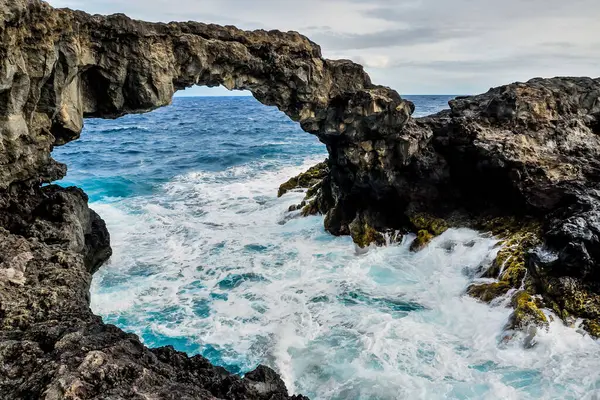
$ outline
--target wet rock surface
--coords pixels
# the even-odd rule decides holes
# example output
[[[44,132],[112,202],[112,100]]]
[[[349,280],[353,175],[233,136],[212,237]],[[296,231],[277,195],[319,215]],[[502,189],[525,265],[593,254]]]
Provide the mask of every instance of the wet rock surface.
[[[305,216],[321,214],[326,214],[331,207],[332,200],[329,191],[331,187],[329,183],[329,171],[328,160],[318,164],[301,173],[297,176],[293,177],[281,185],[278,191],[278,197],[285,195],[288,191],[306,189],[305,196],[300,204],[290,205],[288,212],[294,212],[299,211],[299,216]]]
[[[477,96],[459,98],[450,102],[450,110],[415,121],[417,129],[433,132],[427,148],[416,156],[411,164],[398,173],[399,178],[392,183],[397,195],[396,203],[410,216],[416,210],[444,217],[450,226],[467,226],[493,233],[504,240],[504,246],[494,264],[484,275],[489,278],[497,278],[499,284],[476,290],[487,300],[506,293],[508,288],[520,289],[511,302],[517,308],[507,327],[521,329],[531,323],[546,324],[546,319],[538,308],[543,306],[554,310],[568,323],[573,323],[576,317],[598,322],[599,287],[598,262],[599,215],[598,189],[599,173],[597,160],[600,150],[598,123],[600,116],[600,80],[588,78],[534,79],[493,89],[487,93]],[[540,294],[540,300],[530,300]]]
[[[262,366],[242,379],[212,365],[201,356],[190,357],[171,348],[147,349],[136,337],[104,323],[89,310],[89,289],[92,275],[111,255],[109,235],[101,218],[87,207],[87,196],[79,189],[40,185],[64,177],[67,168],[51,159],[51,148],[79,138],[84,117],[114,118],[130,113],[144,112],[170,103],[173,92],[196,84],[250,90],[260,102],[277,107],[328,146],[329,160],[307,184],[312,194],[302,209],[306,214],[325,213],[325,228],[335,235],[351,234],[359,247],[386,243],[385,233],[410,231],[421,232],[415,251],[449,226],[470,226],[493,232],[488,223],[498,217],[515,220],[504,237],[515,240],[516,252],[504,254],[510,268],[486,271],[489,277],[499,273],[497,287],[479,288],[471,293],[487,301],[514,288],[512,328],[521,329],[540,323],[542,306],[551,308],[567,322],[578,316],[593,335],[600,331],[600,223],[599,188],[600,80],[587,78],[536,79],[493,89],[482,95],[451,100],[449,110],[426,118],[412,119],[413,105],[389,88],[373,85],[361,66],[346,60],[333,61],[322,58],[319,46],[295,32],[253,31],[196,23],[157,24],[134,21],[122,15],[92,16],[81,12],[54,9],[39,0],[0,0],[0,397],[60,399],[178,398],[288,399],[286,388],[275,372]],[[532,221],[540,229],[522,235],[525,221]]]
[[[496,280],[492,283],[476,285],[467,290],[470,294],[489,302],[510,292],[514,294],[511,304],[517,309],[506,328],[523,329],[530,324],[546,325],[547,321],[539,311],[541,307],[552,309],[568,324],[573,324],[577,318],[583,318],[585,327],[595,336],[600,315],[600,284],[599,261],[600,214],[598,157],[600,153],[600,79],[584,78],[537,79],[495,88],[482,95],[463,97],[450,101],[450,109],[428,117],[408,120],[399,136],[421,138],[407,156],[399,150],[406,149],[401,139],[380,144],[363,144],[356,158],[360,167],[354,174],[351,187],[338,186],[335,176],[339,171],[332,167],[330,208],[325,217],[326,227],[335,234],[350,234],[360,247],[386,243],[377,232],[411,231],[417,234],[412,250],[422,249],[436,234],[436,227],[471,227],[500,237],[503,245],[494,264],[482,273],[482,277]],[[337,201],[340,189],[345,195],[346,202]],[[442,221],[429,226],[425,221]],[[530,300],[532,295],[542,299]]]
[[[553,309],[568,323],[574,322],[573,316],[597,321],[599,298],[597,266],[600,261],[598,250],[598,182],[600,178],[597,159],[600,152],[598,124],[600,116],[600,80],[588,78],[533,79],[533,80],[492,89],[487,94],[454,100],[450,104],[451,110],[423,120],[424,124],[434,131],[432,147],[444,160],[458,200],[447,200],[469,211],[480,224],[485,218],[480,210],[493,210],[495,215],[510,215],[510,223],[505,225],[505,249],[500,252],[496,263],[502,266],[498,279],[514,288],[525,290],[529,296],[541,294],[541,300],[531,301],[524,295],[517,294],[513,299],[516,310],[511,327],[523,328],[527,319],[545,324],[546,319],[537,309],[537,305]]]
[[[285,385],[274,371],[261,366],[243,379],[211,364],[201,356],[190,357],[170,347],[147,349],[136,335],[126,333],[114,326],[105,324],[89,308],[89,289],[93,273],[111,254],[109,235],[103,222],[87,205],[87,196],[79,189],[54,186],[23,188],[13,185],[0,198],[0,220],[3,226],[0,230],[0,399],[132,399],[143,398],[182,399],[289,399]],[[291,397],[300,400],[301,396]]]

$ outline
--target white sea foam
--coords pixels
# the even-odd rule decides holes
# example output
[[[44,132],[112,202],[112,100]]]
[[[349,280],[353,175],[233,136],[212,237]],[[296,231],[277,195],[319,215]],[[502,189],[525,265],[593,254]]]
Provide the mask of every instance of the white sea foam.
[[[303,194],[292,192],[277,200],[277,185],[319,160],[310,160],[304,166],[259,173],[256,165],[238,167],[219,173],[194,173],[176,178],[155,195],[93,206],[108,222],[114,249],[112,261],[101,269],[93,281],[92,304],[94,311],[140,335],[151,345],[173,343],[183,350],[201,350],[214,361],[250,369],[263,362],[279,370],[291,391],[310,395],[313,399],[560,399],[592,399],[600,394],[600,346],[596,342],[555,320],[547,332],[540,332],[534,349],[524,350],[518,341],[500,345],[501,332],[511,311],[503,306],[491,307],[463,295],[476,268],[494,255],[496,241],[464,229],[452,229],[434,240],[426,250],[416,254],[409,252],[410,236],[401,244],[358,254],[349,237],[335,238],[325,232],[320,216],[285,221],[287,207],[301,200]]]

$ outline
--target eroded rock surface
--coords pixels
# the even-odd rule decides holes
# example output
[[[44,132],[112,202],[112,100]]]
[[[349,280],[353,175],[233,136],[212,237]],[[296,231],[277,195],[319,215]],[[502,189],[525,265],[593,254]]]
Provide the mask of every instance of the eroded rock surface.
[[[190,23],[156,24],[134,21],[122,15],[104,17],[66,10],[55,10],[40,1],[3,5],[16,10],[5,15],[0,26],[0,50],[4,61],[0,68],[0,88],[3,98],[0,116],[3,120],[3,146],[0,150],[0,160],[5,166],[0,177],[0,187],[6,188],[10,183],[30,178],[50,180],[65,174],[50,159],[50,146],[63,144],[79,137],[84,117],[114,118],[130,113],[143,112],[169,104],[174,91],[195,85],[216,86],[249,90],[262,103],[275,106],[332,148],[341,149],[333,163],[347,170],[346,163],[357,164],[355,143],[398,135],[412,112],[412,104],[402,100],[396,92],[386,87],[373,85],[361,66],[346,60],[324,60],[319,46],[295,32],[258,31],[248,32],[231,27]]]
[[[385,215],[393,210],[404,213],[409,220],[422,213],[445,219],[452,226],[468,226],[492,232],[505,240],[505,248],[485,276],[498,279],[498,284],[477,290],[488,300],[513,288],[526,291],[516,293],[513,304],[517,309],[508,326],[523,329],[531,320],[545,325],[546,319],[536,306],[544,306],[554,310],[568,323],[574,322],[574,317],[584,318],[589,327],[597,326],[600,315],[600,204],[599,200],[600,112],[600,79],[582,78],[555,78],[551,79],[534,79],[526,83],[517,83],[493,89],[482,95],[459,98],[450,102],[450,110],[407,123],[403,129],[424,131],[421,137],[432,136],[428,143],[405,167],[398,159],[374,187],[379,188],[388,183],[395,197],[392,208],[370,210],[371,215]],[[394,217],[375,218],[371,224],[379,228],[403,228],[393,224]]]
[[[482,95],[458,98],[450,102],[450,109],[428,117],[408,120],[394,140],[382,142],[361,142],[355,158],[359,169],[354,170],[352,184],[340,187],[337,182],[350,181],[335,175],[341,171],[334,168],[329,178],[331,208],[326,213],[325,224],[332,233],[350,233],[358,245],[385,244],[382,232],[411,231],[418,234],[412,248],[417,251],[442,231],[434,227],[465,226],[489,232],[501,238],[504,246],[494,263],[483,273],[483,277],[498,279],[495,283],[469,287],[469,293],[488,302],[514,291],[512,303],[516,310],[508,325],[510,329],[523,329],[532,324],[545,325],[548,321],[539,308],[546,307],[553,310],[568,323],[584,317],[584,326],[595,335],[600,334],[600,200],[600,79],[584,78],[534,79],[496,88]],[[405,137],[418,138],[419,147],[409,151],[409,158],[402,151]],[[340,190],[347,201],[335,201]]]
[[[600,79],[582,78],[557,78],[553,79],[537,79],[493,89],[482,95],[451,101],[451,112],[444,112],[423,121],[434,132],[433,147],[447,164],[452,184],[462,205],[472,211],[487,209],[494,210],[496,214],[516,216],[520,223],[512,233],[521,231],[519,244],[512,245],[519,250],[506,261],[504,275],[499,277],[501,282],[509,282],[512,287],[524,287],[531,295],[542,294],[541,304],[556,311],[567,322],[573,316],[599,321],[600,315],[600,281],[599,212],[598,191],[600,179],[599,159],[600,153]],[[550,251],[557,257],[540,256],[540,247]],[[515,304],[525,304],[522,295]],[[523,236],[523,227],[530,233]],[[534,318],[543,321],[539,313]]]
[[[319,46],[295,32],[253,31],[196,23],[157,24],[134,21],[122,15],[96,16],[69,10],[57,10],[38,0],[0,0],[0,390],[1,398],[178,398],[284,399],[289,395],[276,373],[263,366],[242,379],[208,363],[206,359],[178,353],[171,348],[146,349],[136,337],[104,323],[89,310],[89,287],[92,275],[110,255],[109,236],[102,220],[88,208],[86,195],[79,190],[40,185],[64,177],[67,168],[51,159],[51,148],[79,138],[85,117],[115,118],[125,114],[144,112],[170,103],[173,92],[196,84],[250,90],[260,102],[277,107],[328,146],[329,157],[321,183],[309,182],[314,194],[306,213],[325,213],[325,227],[333,234],[351,234],[358,245],[385,244],[384,234],[399,230],[420,231],[422,237],[415,250],[450,226],[471,226],[486,229],[494,218],[509,218],[513,222],[504,238],[535,236],[535,240],[519,241],[518,252],[505,255],[514,267],[509,275],[503,268],[496,287],[472,289],[472,293],[486,300],[521,286],[513,301],[516,310],[510,323],[523,330],[540,318],[539,306],[551,307],[567,322],[573,316],[582,317],[589,332],[600,332],[600,245],[599,171],[600,80],[585,78],[538,79],[493,89],[486,94],[452,100],[450,110],[422,119],[410,118],[414,106],[389,88],[373,85],[362,67],[349,61],[323,60]],[[555,256],[542,256],[537,246],[546,246]],[[523,232],[524,221],[537,227],[535,232]]]

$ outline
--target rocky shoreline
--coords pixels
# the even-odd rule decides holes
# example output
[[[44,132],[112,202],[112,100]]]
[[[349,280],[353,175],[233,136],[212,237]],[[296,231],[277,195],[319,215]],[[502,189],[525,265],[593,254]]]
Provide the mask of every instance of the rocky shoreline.
[[[360,167],[351,186],[343,191],[355,195],[351,208],[339,200],[331,176],[315,187],[328,230],[335,234],[350,234],[359,247],[386,244],[385,234],[395,237],[407,232],[417,233],[413,249],[418,250],[449,227],[468,227],[492,234],[502,239],[503,247],[493,265],[481,266],[481,277],[496,280],[492,283],[474,285],[467,290],[470,295],[489,302],[511,291],[515,310],[507,324],[507,337],[511,337],[511,331],[548,326],[548,320],[541,307],[553,310],[567,325],[579,325],[594,337],[600,336],[600,277],[598,273],[600,222],[598,190],[600,177],[598,158],[600,151],[600,79],[582,78],[537,79],[495,88],[482,95],[458,98],[450,102],[450,109],[431,116],[408,121],[403,129],[413,137],[425,138],[405,164],[397,148],[404,149],[403,142],[360,143],[355,157]],[[330,162],[329,169],[337,168]]]
[[[0,399],[126,399],[149,398],[174,399],[289,399],[284,383],[276,373],[267,367],[261,367],[241,378],[211,364],[201,356],[190,357],[169,347],[148,350],[135,335],[126,333],[114,326],[105,324],[89,309],[91,276],[111,254],[109,234],[103,221],[87,205],[87,196],[79,189],[54,186],[35,187],[24,190],[14,185],[1,197],[0,231]],[[291,396],[299,400],[302,396]]]
[[[277,107],[327,146],[329,160],[283,186],[279,194],[298,186],[309,189],[304,203],[292,208],[305,215],[324,213],[326,230],[336,235],[351,235],[359,247],[379,244],[410,231],[418,233],[415,251],[449,227],[468,226],[503,237],[505,246],[492,265],[482,267],[481,274],[497,282],[470,287],[468,293],[487,302],[512,290],[514,311],[508,330],[542,327],[548,323],[540,307],[550,308],[569,325],[582,318],[582,326],[595,336],[600,335],[600,215],[599,190],[600,79],[583,78],[536,79],[493,89],[486,94],[452,100],[448,111],[413,120],[414,106],[389,88],[373,85],[361,66],[346,60],[324,60],[318,45],[295,32],[253,31],[190,22],[163,24],[134,21],[122,15],[92,16],[78,11],[54,9],[40,0],[0,0],[0,325],[0,397],[59,399],[161,398],[184,399],[290,399],[284,384],[275,372],[263,366],[241,378],[212,365],[202,356],[190,357],[171,348],[147,349],[136,336],[104,323],[89,309],[89,288],[93,273],[111,256],[110,238],[102,219],[88,207],[86,195],[79,189],[46,185],[66,175],[66,167],[51,159],[52,148],[79,138],[85,117],[115,118],[130,113],[144,112],[169,104],[174,91],[198,84],[250,90],[260,102]]]

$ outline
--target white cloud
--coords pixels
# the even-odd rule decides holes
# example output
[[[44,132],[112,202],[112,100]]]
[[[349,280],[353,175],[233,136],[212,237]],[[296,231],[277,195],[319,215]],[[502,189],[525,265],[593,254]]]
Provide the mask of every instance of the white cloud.
[[[358,55],[351,58],[356,62],[367,68],[375,68],[384,69],[390,66],[390,60],[389,56],[385,55],[372,55],[362,56]]]

